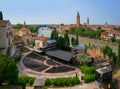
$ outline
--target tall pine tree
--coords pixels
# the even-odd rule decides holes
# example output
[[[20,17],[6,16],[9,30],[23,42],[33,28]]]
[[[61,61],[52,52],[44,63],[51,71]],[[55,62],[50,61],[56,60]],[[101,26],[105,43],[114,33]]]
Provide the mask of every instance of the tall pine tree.
[[[0,13],[0,20],[3,20],[3,15],[1,10]]]

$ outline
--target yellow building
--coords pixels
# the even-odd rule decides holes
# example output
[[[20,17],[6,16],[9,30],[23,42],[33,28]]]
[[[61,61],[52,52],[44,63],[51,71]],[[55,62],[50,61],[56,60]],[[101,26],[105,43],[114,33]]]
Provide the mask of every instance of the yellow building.
[[[102,39],[106,39],[106,32],[101,32],[100,37]]]

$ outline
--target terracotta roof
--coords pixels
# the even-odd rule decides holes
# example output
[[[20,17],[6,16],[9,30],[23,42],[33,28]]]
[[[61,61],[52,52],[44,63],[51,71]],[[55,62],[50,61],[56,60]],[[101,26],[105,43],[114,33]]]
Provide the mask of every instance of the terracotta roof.
[[[40,36],[39,36],[35,39],[37,40],[44,41],[48,39],[48,37]]]
[[[10,20],[0,20],[0,27],[5,27],[9,21]]]

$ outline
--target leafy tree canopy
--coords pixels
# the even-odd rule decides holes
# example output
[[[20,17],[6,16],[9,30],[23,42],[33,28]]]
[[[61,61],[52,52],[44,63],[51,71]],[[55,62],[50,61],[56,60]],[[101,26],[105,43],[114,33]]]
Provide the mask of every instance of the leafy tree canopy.
[[[8,56],[4,55],[0,55],[0,84],[1,86],[3,82],[4,83],[12,84],[17,80],[18,76],[18,70],[16,65],[14,61]]]
[[[18,24],[12,27],[15,29],[19,29],[18,30],[22,28],[23,26],[23,24]]]

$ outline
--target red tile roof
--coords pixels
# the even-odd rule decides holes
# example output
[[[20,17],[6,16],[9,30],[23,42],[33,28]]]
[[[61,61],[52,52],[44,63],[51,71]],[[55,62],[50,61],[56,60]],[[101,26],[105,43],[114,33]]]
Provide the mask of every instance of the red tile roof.
[[[0,20],[0,27],[5,27],[9,21],[10,20]]]

